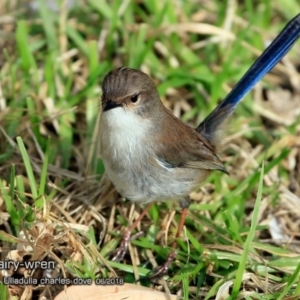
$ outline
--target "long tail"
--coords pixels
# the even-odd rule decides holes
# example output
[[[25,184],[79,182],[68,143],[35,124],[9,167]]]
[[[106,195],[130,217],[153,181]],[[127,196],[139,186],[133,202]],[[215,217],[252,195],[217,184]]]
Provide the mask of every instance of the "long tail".
[[[300,13],[290,21],[276,38],[265,50],[231,91],[221,103],[208,115],[204,121],[200,123],[196,130],[208,140],[214,143],[216,138],[216,132],[218,131],[219,127],[228,117],[232,113],[236,106],[243,98],[254,86],[259,81],[283,58],[300,36]]]

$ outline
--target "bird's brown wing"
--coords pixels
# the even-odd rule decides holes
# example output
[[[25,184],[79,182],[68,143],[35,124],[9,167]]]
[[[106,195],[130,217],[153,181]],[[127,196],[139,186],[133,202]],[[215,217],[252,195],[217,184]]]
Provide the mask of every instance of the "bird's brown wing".
[[[166,109],[167,115],[166,113],[161,121],[157,126],[155,137],[156,142],[154,150],[159,160],[169,167],[192,168],[196,168],[208,170],[218,170],[227,173],[226,169],[216,154],[216,149],[203,137],[194,129],[182,122],[174,116],[173,116],[171,112]],[[161,127],[159,134],[157,134],[157,127]]]

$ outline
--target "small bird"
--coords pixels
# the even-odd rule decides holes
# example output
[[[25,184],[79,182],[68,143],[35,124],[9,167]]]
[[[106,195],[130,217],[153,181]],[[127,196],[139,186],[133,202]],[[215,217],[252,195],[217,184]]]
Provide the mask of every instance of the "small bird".
[[[261,78],[272,69],[289,50],[299,37],[300,33],[300,14],[289,22],[278,36],[262,54],[228,95],[200,125],[195,129],[184,123],[173,115],[162,103],[155,85],[149,76],[138,70],[122,67],[108,73],[104,79],[102,87],[102,115],[100,121],[100,150],[106,172],[120,194],[130,200],[139,203],[151,203],[158,201],[174,200],[179,202],[182,209],[182,214],[176,237],[179,237],[190,201],[189,194],[214,170],[228,173],[218,157],[217,153],[223,138],[221,129],[224,122],[231,114],[236,106]],[[123,258],[130,238],[130,231],[124,237],[122,248],[116,255]],[[165,272],[169,264],[176,255],[174,242],[173,249],[166,263],[156,274]]]

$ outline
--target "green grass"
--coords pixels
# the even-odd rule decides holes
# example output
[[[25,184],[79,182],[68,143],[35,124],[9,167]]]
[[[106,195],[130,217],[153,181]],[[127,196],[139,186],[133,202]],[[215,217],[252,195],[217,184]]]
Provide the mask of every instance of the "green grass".
[[[180,3],[171,0],[157,1],[103,1],[89,0],[78,4],[68,12],[52,13],[43,1],[39,1],[40,9],[34,12],[20,2],[18,7],[8,1],[0,10],[1,15],[11,17],[10,22],[3,24],[0,59],[0,243],[2,261],[17,245],[24,250],[30,239],[31,250],[27,249],[35,260],[51,258],[61,265],[61,275],[87,278],[122,276],[128,284],[139,280],[142,285],[163,289],[164,280],[171,294],[179,293],[183,299],[296,299],[300,297],[298,231],[300,186],[299,163],[299,107],[298,76],[291,77],[292,67],[299,69],[300,42],[296,44],[288,56],[289,61],[276,68],[242,102],[229,122],[220,156],[229,171],[229,176],[214,172],[192,196],[193,201],[185,224],[185,230],[178,242],[178,254],[167,275],[156,283],[147,280],[147,274],[166,259],[173,241],[180,215],[178,205],[168,202],[155,204],[138,229],[145,232],[144,236],[132,241],[130,249],[123,262],[111,262],[111,254],[118,244],[122,230],[135,219],[142,209],[121,198],[103,175],[104,169],[98,149],[98,120],[100,109],[101,83],[107,71],[122,65],[146,71],[155,81],[164,104],[186,122],[195,127],[199,124],[242,76],[266,45],[300,9],[298,1],[248,1],[231,6],[234,1],[188,1]],[[198,33],[188,30],[184,23],[199,24]],[[226,24],[230,24],[227,34],[214,34]],[[8,287],[0,285],[0,293],[8,299]],[[275,230],[285,241],[275,241]],[[24,233],[26,242],[21,241],[20,230]],[[37,299],[39,291],[34,291],[32,297]],[[284,89],[291,99],[281,94]],[[214,27],[207,28],[200,24],[209,24]]]

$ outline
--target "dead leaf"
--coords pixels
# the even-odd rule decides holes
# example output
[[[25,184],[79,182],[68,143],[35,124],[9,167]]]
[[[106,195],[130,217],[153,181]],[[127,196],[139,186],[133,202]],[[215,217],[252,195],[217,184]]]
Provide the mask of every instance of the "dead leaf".
[[[177,296],[168,294],[149,288],[137,285],[125,283],[124,285],[115,285],[107,286],[92,284],[93,285],[78,286],[74,285],[69,287],[57,295],[54,300],[99,300],[118,300],[122,299],[135,300],[141,300],[139,299],[148,300],[177,300],[180,298]]]

